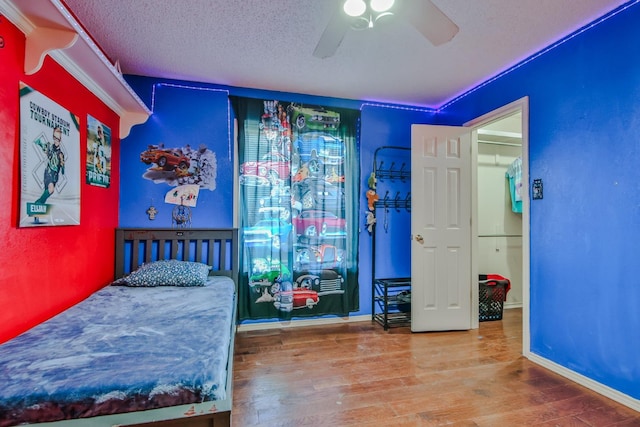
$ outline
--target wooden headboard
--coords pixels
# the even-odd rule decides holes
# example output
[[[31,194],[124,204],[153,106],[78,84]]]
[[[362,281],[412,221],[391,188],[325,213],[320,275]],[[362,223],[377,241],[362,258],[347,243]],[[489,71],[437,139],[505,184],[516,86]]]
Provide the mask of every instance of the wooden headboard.
[[[203,262],[212,267],[211,275],[222,275],[230,277],[237,283],[238,275],[238,229],[176,229],[170,228],[162,229],[118,228],[116,232],[115,253],[115,279],[119,278],[134,270],[143,263],[164,259],[173,259]]]

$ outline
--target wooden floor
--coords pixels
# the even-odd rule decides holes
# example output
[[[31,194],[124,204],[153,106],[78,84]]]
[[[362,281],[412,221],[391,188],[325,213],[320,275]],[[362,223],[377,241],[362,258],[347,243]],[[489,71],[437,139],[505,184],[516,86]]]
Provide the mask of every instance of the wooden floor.
[[[536,365],[522,357],[521,309],[505,310],[503,321],[481,322],[479,330],[413,334],[405,327],[384,331],[379,325],[365,322],[336,325],[239,332],[236,339],[234,391],[232,426],[452,426],[593,426],[640,426],[640,414]]]

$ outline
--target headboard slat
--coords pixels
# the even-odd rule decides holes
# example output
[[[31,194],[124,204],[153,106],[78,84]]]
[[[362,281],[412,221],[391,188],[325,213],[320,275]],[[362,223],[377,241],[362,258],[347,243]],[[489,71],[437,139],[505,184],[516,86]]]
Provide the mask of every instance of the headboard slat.
[[[131,265],[138,265],[140,264],[139,259],[139,246],[140,242],[139,239],[133,239],[132,242]]]
[[[226,245],[220,245],[219,256],[218,261],[221,269],[222,269],[226,268],[227,258],[227,249]]]
[[[202,262],[203,258],[202,253],[202,239],[198,239],[196,240],[195,255],[195,259]],[[206,259],[205,262],[208,262]]]
[[[216,244],[214,243],[216,242],[210,242],[208,246],[208,251],[206,259],[207,259],[207,263],[211,265],[215,265],[214,253]],[[219,269],[223,269],[221,265]]]
[[[212,267],[211,275],[223,275],[231,277],[237,284],[238,272],[238,229],[158,229],[118,228],[116,232],[116,250],[115,277],[119,278],[140,266],[141,264],[163,259],[173,258],[188,261],[196,261],[206,263]],[[140,253],[140,244],[145,244],[144,253]],[[165,249],[169,242],[170,253]],[[131,259],[131,264],[127,263],[127,259]],[[203,252],[206,247],[206,257]]]
[[[144,242],[145,256],[144,254],[145,260],[153,258],[152,257],[152,251],[153,243],[151,240],[147,239]]]
[[[183,249],[183,260],[190,260],[190,243],[188,240],[184,240],[182,241]]]

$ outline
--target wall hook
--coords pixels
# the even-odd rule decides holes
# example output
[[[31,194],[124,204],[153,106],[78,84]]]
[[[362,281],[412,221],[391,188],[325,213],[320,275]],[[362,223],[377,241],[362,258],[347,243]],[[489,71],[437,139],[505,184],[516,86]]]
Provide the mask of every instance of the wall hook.
[[[394,178],[394,174],[393,170],[395,165],[395,162],[391,162],[391,164],[388,171],[388,175],[391,180],[395,179]]]
[[[406,166],[406,162],[403,162],[400,168],[399,172],[401,181],[404,182],[406,178],[406,174],[405,170],[404,170]]]

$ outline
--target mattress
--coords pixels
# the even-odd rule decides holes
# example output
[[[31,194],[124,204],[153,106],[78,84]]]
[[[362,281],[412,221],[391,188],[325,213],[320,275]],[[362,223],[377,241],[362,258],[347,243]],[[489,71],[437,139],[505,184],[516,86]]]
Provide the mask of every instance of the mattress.
[[[225,391],[235,299],[235,285],[231,279],[221,276],[212,278],[204,287],[176,287],[170,286],[148,287],[107,286],[72,308],[0,346],[0,426],[9,426],[27,422],[41,422],[135,411],[182,404],[226,399]]]

